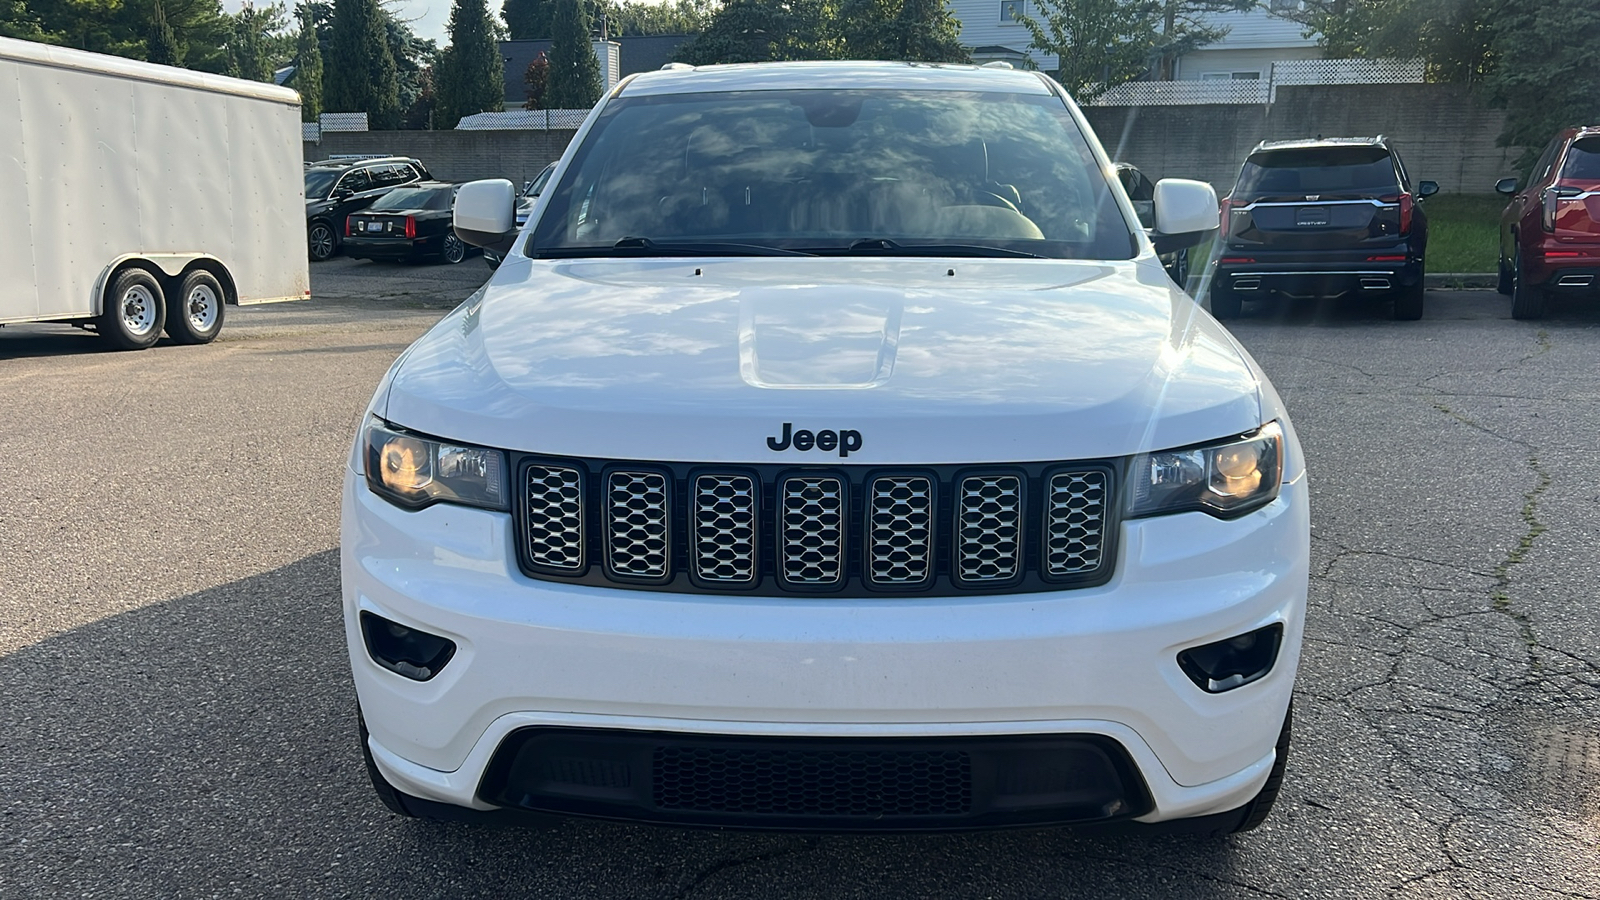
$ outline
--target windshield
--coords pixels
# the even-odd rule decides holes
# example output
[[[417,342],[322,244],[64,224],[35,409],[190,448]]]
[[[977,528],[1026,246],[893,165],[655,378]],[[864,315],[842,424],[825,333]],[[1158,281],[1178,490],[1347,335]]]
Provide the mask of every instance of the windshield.
[[[553,193],[527,250],[533,256],[601,255],[624,239],[644,239],[646,246],[701,242],[815,252],[849,252],[852,244],[863,241],[909,253],[959,245],[1061,258],[1132,258],[1137,246],[1082,133],[1059,98],[1049,95],[898,91],[807,91],[688,94],[627,98],[608,104]]]
[[[401,188],[392,191],[377,200],[368,208],[372,211],[389,210],[418,210],[441,211],[451,209],[454,186],[423,188]]]
[[[335,169],[313,169],[305,172],[305,199],[310,200],[317,200],[324,199],[337,181],[343,170]]]
[[[1242,170],[1233,196],[1319,193],[1395,193],[1398,189],[1398,178],[1389,152],[1380,146],[1322,147],[1268,151],[1251,155]]]

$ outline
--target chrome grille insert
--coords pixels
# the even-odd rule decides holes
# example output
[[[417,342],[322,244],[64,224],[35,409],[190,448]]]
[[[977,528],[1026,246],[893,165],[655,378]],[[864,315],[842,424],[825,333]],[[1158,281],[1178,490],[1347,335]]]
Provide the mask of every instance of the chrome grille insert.
[[[696,477],[694,482],[693,531],[693,563],[695,576],[702,581],[732,585],[751,583],[755,581],[757,499],[754,478],[743,475],[706,474]]]
[[[791,476],[782,480],[779,487],[779,520],[778,549],[781,579],[791,584],[810,586],[827,586],[841,583],[844,577],[843,556],[843,534],[844,490],[842,480],[832,476]]]
[[[914,585],[928,581],[932,575],[931,561],[933,502],[932,480],[924,476],[886,476],[873,479],[869,492],[867,551],[867,575],[873,583],[891,585]]]
[[[957,579],[966,583],[996,582],[1010,580],[1018,574],[1020,566],[1019,526],[1022,512],[1021,480],[1019,476],[1004,474],[965,477],[961,480],[958,497],[955,572]]]
[[[1049,479],[1046,498],[1044,565],[1046,574],[1057,577],[1076,575],[1094,571],[1102,565],[1107,511],[1108,475],[1102,471],[1057,473]]]
[[[615,576],[660,579],[668,574],[669,542],[668,484],[666,476],[659,472],[614,470],[606,476],[607,566]]]
[[[536,565],[552,569],[575,572],[581,570],[585,563],[582,537],[583,533],[582,473],[578,469],[544,465],[530,465],[526,471],[526,546],[529,560]]]

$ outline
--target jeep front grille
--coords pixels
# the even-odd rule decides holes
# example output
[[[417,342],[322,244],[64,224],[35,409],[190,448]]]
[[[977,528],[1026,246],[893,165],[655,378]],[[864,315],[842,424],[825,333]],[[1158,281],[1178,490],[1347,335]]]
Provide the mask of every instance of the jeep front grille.
[[[519,560],[524,573],[535,578],[647,590],[733,592],[769,596],[800,594],[960,594],[1038,591],[1099,584],[1110,578],[1115,556],[1117,467],[1111,463],[1040,463],[992,467],[837,467],[727,466],[553,459],[523,456],[517,466],[522,492],[516,507]]]

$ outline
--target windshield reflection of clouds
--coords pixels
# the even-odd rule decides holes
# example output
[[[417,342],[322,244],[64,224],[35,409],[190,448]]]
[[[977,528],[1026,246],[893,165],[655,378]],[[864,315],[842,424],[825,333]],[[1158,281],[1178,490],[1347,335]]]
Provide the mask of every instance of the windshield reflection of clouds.
[[[1125,229],[1085,141],[1057,97],[876,91],[780,91],[615,101],[575,155],[532,242],[538,253],[569,247],[608,246],[625,237],[647,237],[655,241],[712,240],[789,246],[838,244],[865,237],[929,242],[1042,240],[1073,245],[1075,255],[1124,259],[1131,253]]]

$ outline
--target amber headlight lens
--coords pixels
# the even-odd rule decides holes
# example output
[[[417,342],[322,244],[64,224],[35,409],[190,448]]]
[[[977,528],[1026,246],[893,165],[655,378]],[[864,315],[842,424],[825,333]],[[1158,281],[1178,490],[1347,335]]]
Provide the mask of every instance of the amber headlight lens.
[[[1279,493],[1283,462],[1283,432],[1278,423],[1272,421],[1251,435],[1204,447],[1149,453],[1134,457],[1129,474],[1130,516],[1147,516],[1186,511],[1203,511],[1222,517],[1237,516],[1271,502]]]
[[[364,437],[366,478],[371,490],[401,506],[419,508],[437,502],[447,502],[500,510],[508,509],[504,454],[498,450],[445,443],[405,433],[374,419],[367,426]]]

